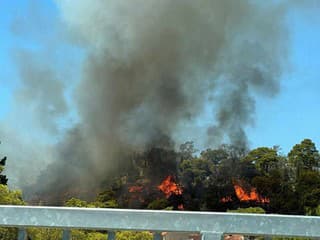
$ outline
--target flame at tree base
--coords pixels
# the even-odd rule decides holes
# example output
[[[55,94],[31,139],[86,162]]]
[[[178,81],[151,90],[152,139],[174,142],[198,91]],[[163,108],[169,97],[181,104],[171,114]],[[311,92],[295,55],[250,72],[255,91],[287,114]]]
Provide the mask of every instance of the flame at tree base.
[[[182,195],[183,191],[181,187],[175,182],[173,177],[170,174],[169,177],[168,175],[164,181],[158,186],[158,189],[162,191],[166,196],[167,198],[171,196],[173,194],[178,195]]]
[[[267,204],[265,203],[270,203],[270,199],[266,197],[261,197],[263,196],[259,195],[256,189],[257,188],[250,188],[249,191],[246,191],[245,188],[242,187],[243,183],[240,182],[242,181],[237,181],[239,182],[234,182],[234,187],[235,193],[240,202],[247,202],[251,201],[253,202],[262,203]],[[230,196],[225,196],[227,197],[224,197],[219,201],[223,203],[232,202],[232,197]]]
[[[256,188],[251,188],[249,192],[246,192],[244,188],[237,184],[234,185],[235,192],[237,196],[240,201],[254,201],[260,203],[270,203],[270,201],[268,198],[264,197],[263,197],[257,193]]]
[[[169,175],[161,183],[158,187],[158,189],[164,193],[167,199],[169,199],[173,197],[181,197],[183,192],[182,187],[178,184],[175,181],[173,176]],[[185,208],[181,202],[179,205],[178,203],[177,209],[182,210]]]
[[[143,186],[132,186],[128,188],[129,192],[131,193],[135,193],[139,192],[139,193],[143,191]]]

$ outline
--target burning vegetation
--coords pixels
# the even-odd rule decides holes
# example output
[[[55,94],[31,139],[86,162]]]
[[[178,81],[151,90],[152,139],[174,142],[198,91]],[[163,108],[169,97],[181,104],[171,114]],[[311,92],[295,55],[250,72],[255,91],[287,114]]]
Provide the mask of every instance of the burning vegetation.
[[[178,170],[172,171],[172,166],[179,167],[176,150],[182,139],[200,139],[203,146],[218,147],[223,141],[239,148],[247,148],[248,142],[245,130],[251,124],[255,114],[255,96],[275,96],[279,90],[281,73],[287,59],[287,32],[284,24],[285,12],[282,4],[259,4],[249,0],[237,1],[192,1],[151,0],[138,2],[113,0],[104,1],[84,0],[80,3],[74,0],[58,0],[61,19],[43,30],[64,25],[62,30],[56,29],[59,38],[68,30],[72,31],[61,41],[76,45],[75,49],[83,48],[81,60],[75,60],[84,69],[72,69],[79,78],[68,81],[61,72],[55,72],[57,64],[38,60],[39,56],[27,51],[15,55],[22,83],[17,99],[23,99],[22,104],[35,107],[35,115],[29,119],[37,119],[41,132],[45,129],[50,133],[62,133],[52,139],[56,144],[45,147],[40,144],[29,149],[39,149],[36,154],[24,154],[32,159],[33,164],[24,164],[18,176],[27,176],[21,173],[34,171],[34,165],[41,165],[45,169],[39,174],[34,172],[29,176],[37,176],[34,186],[25,189],[30,198],[36,194],[52,196],[53,202],[62,192],[67,192],[77,185],[87,190],[100,188],[117,177],[128,176],[128,184],[135,185],[136,177],[142,177],[154,183],[162,181],[166,176],[173,175],[185,190],[182,194],[192,198],[203,192],[207,186],[201,184],[199,179],[209,185],[204,177],[210,170],[204,168],[205,173],[197,175],[192,184],[185,181],[187,174],[180,178]],[[151,156],[139,159],[135,158],[135,152],[147,152]],[[75,119],[64,129],[59,124],[66,122],[75,115]],[[143,173],[131,173],[137,168],[144,169]],[[50,157],[47,167],[42,162]],[[52,50],[50,41],[47,51]],[[202,122],[204,126],[198,126],[197,122]],[[58,64],[65,67],[70,64]],[[129,185],[122,192],[128,191]],[[134,188],[131,193],[138,193]],[[142,193],[150,190],[142,189]]]
[[[318,204],[320,188],[318,181],[319,157],[310,139],[303,142],[303,152],[295,149],[286,157],[280,156],[278,149],[264,147],[249,151],[245,129],[254,121],[256,96],[276,96],[281,85],[279,81],[287,62],[288,50],[288,34],[286,26],[286,4],[260,4],[250,0],[234,1],[193,1],[150,0],[140,2],[112,0],[106,1],[84,0],[79,3],[75,1],[60,0],[56,2],[61,12],[58,26],[67,25],[57,32],[59,36],[70,30],[64,40],[72,45],[70,36],[77,38],[76,47],[83,48],[78,78],[72,86],[59,77],[66,75],[56,71],[56,64],[39,60],[37,55],[27,51],[15,55],[22,83],[16,99],[21,101],[22,106],[30,106],[35,114],[29,119],[37,119],[41,132],[60,133],[61,124],[77,113],[75,121],[53,139],[56,144],[47,147],[42,145],[23,147],[32,151],[21,158],[31,158],[32,162],[19,159],[20,172],[18,181],[23,182],[27,176],[38,176],[33,185],[24,188],[27,199],[40,199],[43,204],[60,205],[71,196],[85,198],[100,206],[131,208],[206,210],[223,211],[251,205],[263,206],[267,211],[287,213],[303,213]],[[201,145],[212,147],[200,152],[195,151],[192,142],[187,142],[177,149],[178,143],[184,138],[202,139]],[[43,166],[43,159],[52,158],[39,174],[35,165]],[[209,112],[213,113],[209,121],[202,121]],[[295,198],[299,189],[304,193],[303,197]],[[313,189],[305,190],[305,182],[312,185]],[[200,120],[206,125],[202,126],[193,125]],[[305,146],[310,149],[310,154],[306,156]],[[69,102],[64,96],[72,96]],[[225,141],[231,145],[219,145]],[[70,104],[75,109],[67,109]]]
[[[143,191],[143,186],[132,186],[130,187],[129,188],[129,192],[132,193],[139,193]]]
[[[181,146],[180,151],[174,151],[170,149],[155,149],[131,156],[132,165],[123,169],[123,175],[108,179],[102,187],[93,191],[100,192],[96,197],[89,199],[82,190],[81,185],[63,193],[59,198],[55,198],[56,202],[48,201],[42,197],[35,199],[34,204],[57,205],[62,205],[68,198],[73,197],[66,202],[67,206],[91,207],[157,209],[192,210],[224,211],[237,209],[241,212],[251,209],[250,211],[297,214],[315,214],[320,204],[319,196],[320,188],[320,173],[316,167],[319,163],[320,156],[312,140],[306,139],[293,147],[288,156],[278,155],[278,148],[270,148],[262,147],[249,151],[224,144],[220,148],[203,150],[198,157],[195,153],[192,142],[188,142]],[[89,202],[73,198],[75,197],[86,198]],[[48,200],[52,199],[52,195],[48,195]],[[150,164],[156,160],[158,164]]]
[[[181,187],[175,182],[173,176],[169,175],[163,181],[158,187],[158,189],[162,191],[166,196],[168,198],[172,195],[182,195],[183,191]]]
[[[267,197],[263,197],[258,193],[256,188],[252,187],[247,187],[248,189],[245,188],[244,185],[243,181],[234,181],[234,188],[235,194],[237,198],[240,202],[253,202],[266,204],[271,202],[270,201]],[[222,203],[232,202],[233,200],[231,196],[226,196],[228,197],[223,197],[221,200]]]
[[[237,184],[235,184],[234,187],[236,195],[240,201],[254,201],[258,203],[269,203],[270,201],[268,198],[264,197],[263,197],[259,194],[257,192],[256,188],[252,188],[247,192],[241,185]]]

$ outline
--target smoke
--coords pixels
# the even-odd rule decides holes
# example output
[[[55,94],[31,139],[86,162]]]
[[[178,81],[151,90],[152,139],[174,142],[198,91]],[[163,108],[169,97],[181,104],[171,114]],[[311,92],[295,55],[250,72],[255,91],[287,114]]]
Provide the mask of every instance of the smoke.
[[[19,71],[20,78],[23,79],[22,85],[16,93],[16,101],[25,103],[28,109],[33,112],[33,116],[40,126],[52,134],[57,134],[59,130],[57,126],[56,120],[62,117],[68,113],[67,104],[64,98],[64,87],[62,81],[58,79],[54,70],[49,67],[51,63],[47,62],[39,62],[40,58],[36,58],[37,54],[22,50],[18,50],[15,55],[15,58]]]
[[[106,176],[113,174],[127,164],[128,154],[133,151],[143,150],[149,147],[172,147],[170,140],[176,132],[178,126],[193,123],[204,111],[207,104],[212,107],[212,123],[208,128],[206,137],[210,145],[219,144],[225,141],[241,147],[247,147],[248,143],[245,128],[253,124],[255,109],[255,96],[260,95],[271,97],[278,93],[280,76],[287,61],[287,29],[285,23],[285,9],[283,5],[271,4],[261,4],[250,1],[191,0],[179,1],[163,0],[109,1],[89,0],[56,0],[62,14],[62,22],[69,29],[68,37],[74,44],[83,48],[86,54],[79,83],[73,95],[80,123],[66,133],[64,138],[56,145],[57,158],[39,177],[39,183],[32,191],[58,192],[79,184],[85,189],[95,188]],[[60,113],[64,114],[67,108],[62,99],[63,85],[55,85],[45,101],[35,98],[41,115],[46,123],[50,125],[50,118],[55,119]],[[43,85],[33,86],[37,78],[27,73],[29,68],[24,70],[28,75],[29,92],[22,94],[28,97],[43,94]],[[43,84],[51,84],[51,73]],[[47,101],[53,104],[54,110],[50,106]]]
[[[113,1],[83,1],[79,4],[69,1],[58,1],[67,23],[88,48],[88,58],[84,67],[83,78],[76,95],[78,106],[83,122],[88,123],[89,130],[94,136],[103,135],[105,139],[111,139],[129,144],[144,145],[156,138],[159,132],[170,136],[180,121],[192,121],[203,109],[204,103],[209,99],[213,99],[215,125],[208,130],[210,139],[219,142],[225,134],[232,143],[246,145],[245,127],[253,122],[254,106],[253,94],[275,95],[279,89],[279,79],[287,54],[286,40],[287,33],[284,23],[284,14],[282,6],[258,6],[248,0],[240,3],[233,1],[204,1],[189,1],[180,2],[164,1],[133,2]]]
[[[60,136],[70,124],[70,107],[66,95],[73,80],[70,76],[70,69],[73,65],[68,56],[63,56],[63,64],[60,60],[62,52],[66,49],[67,41],[63,29],[57,18],[52,16],[52,9],[48,9],[42,2],[31,0],[26,2],[25,10],[22,15],[20,9],[13,11],[12,19],[8,25],[4,24],[4,29],[8,28],[11,34],[10,43],[7,54],[13,58],[4,60],[10,62],[16,68],[11,68],[10,64],[4,66],[11,74],[7,77],[0,79],[0,87],[12,94],[6,102],[9,110],[0,121],[0,134],[2,142],[1,152],[8,156],[6,171],[9,177],[9,186],[22,188],[35,182],[40,171],[46,169],[47,165],[57,159],[57,151],[53,144],[57,142]],[[71,44],[67,49],[72,49]]]

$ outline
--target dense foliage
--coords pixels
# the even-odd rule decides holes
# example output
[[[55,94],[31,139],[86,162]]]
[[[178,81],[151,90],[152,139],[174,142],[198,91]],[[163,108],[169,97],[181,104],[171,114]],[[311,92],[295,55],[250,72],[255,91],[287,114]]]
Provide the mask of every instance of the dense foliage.
[[[0,184],[5,185],[6,185],[8,180],[7,177],[3,174],[2,173],[4,169],[4,165],[5,167],[7,157],[5,155],[2,159],[1,157],[0,164]]]
[[[200,152],[195,148],[193,142],[187,142],[181,145],[180,149],[176,151],[170,148],[154,148],[142,153],[135,153],[131,165],[124,168],[120,176],[107,179],[105,186],[94,200],[86,201],[74,197],[66,201],[64,205],[72,207],[122,208],[175,209],[217,211],[225,211],[259,213],[276,213],[289,214],[320,215],[320,155],[311,139],[305,139],[294,146],[287,156],[282,154],[279,147],[260,147],[249,151],[249,150],[228,145],[223,145],[218,148],[205,150]],[[7,204],[24,205],[21,192],[16,190],[10,190],[7,185],[7,179],[3,172],[6,161],[4,156],[0,162],[0,204]],[[62,230],[48,229],[28,229],[29,236],[34,240],[43,239],[61,239]],[[107,231],[98,232],[79,230],[73,230],[71,239],[106,239]],[[145,240],[152,239],[152,234],[148,232],[117,232],[117,239],[128,240],[140,239]],[[160,190],[158,186],[169,174],[175,182],[171,185],[179,189],[178,193],[166,194]],[[18,231],[13,228],[0,228],[0,240],[15,239]],[[242,194],[249,199],[242,199],[237,192],[237,186],[241,188]],[[251,198],[255,193],[259,197],[255,199]]]
[[[177,209],[182,203],[185,210],[225,211],[231,209],[254,207],[259,207],[268,213],[299,214],[318,214],[320,207],[320,188],[319,153],[311,139],[305,139],[300,143],[295,145],[287,156],[281,154],[279,147],[260,147],[250,151],[236,146],[224,145],[214,149],[207,149],[200,152],[195,149],[193,142],[187,142],[181,145],[179,152],[171,149],[153,149],[148,152],[137,154],[133,159],[134,163],[129,170],[123,170],[123,175],[111,182],[107,188],[108,193],[104,200],[113,201],[119,208]],[[174,194],[169,197],[158,191],[157,186],[167,175],[174,175],[175,180],[183,189],[182,197]],[[235,185],[240,185],[244,192],[249,196],[251,191],[255,191],[259,196],[260,200],[250,199],[246,201],[240,199],[235,190]],[[131,186],[136,186],[132,191]]]

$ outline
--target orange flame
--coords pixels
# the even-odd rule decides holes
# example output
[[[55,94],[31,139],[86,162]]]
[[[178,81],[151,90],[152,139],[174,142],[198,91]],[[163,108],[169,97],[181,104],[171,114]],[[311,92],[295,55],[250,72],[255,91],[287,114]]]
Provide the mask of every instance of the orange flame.
[[[240,201],[254,201],[262,203],[269,203],[270,201],[269,199],[261,196],[257,193],[256,188],[252,188],[251,187],[250,192],[246,192],[239,184],[234,184],[234,187],[236,195]]]
[[[160,190],[165,194],[167,198],[171,196],[173,194],[177,195],[181,195],[183,192],[182,188],[175,182],[173,177],[169,175],[170,176],[167,176],[165,180],[163,180],[161,184],[158,187],[159,191]]]
[[[228,196],[224,197],[219,201],[224,203],[231,202],[232,202],[232,200],[231,196]]]
[[[131,193],[142,192],[143,188],[143,186],[132,186],[130,187],[129,188],[129,192]]]

